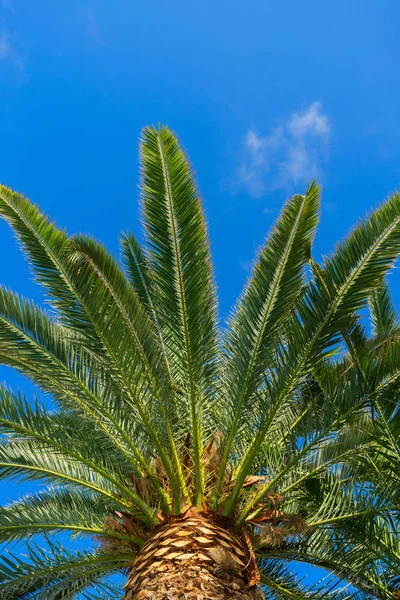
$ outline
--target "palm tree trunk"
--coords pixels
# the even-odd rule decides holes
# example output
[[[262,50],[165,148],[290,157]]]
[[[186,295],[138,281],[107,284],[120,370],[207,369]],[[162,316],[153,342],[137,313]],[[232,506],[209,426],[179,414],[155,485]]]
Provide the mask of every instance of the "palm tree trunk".
[[[258,572],[253,552],[245,532],[235,530],[232,521],[220,517],[214,514],[202,514],[191,508],[184,516],[171,518],[162,524],[137,556],[130,568],[126,587],[125,600],[253,600],[263,597],[257,589]]]

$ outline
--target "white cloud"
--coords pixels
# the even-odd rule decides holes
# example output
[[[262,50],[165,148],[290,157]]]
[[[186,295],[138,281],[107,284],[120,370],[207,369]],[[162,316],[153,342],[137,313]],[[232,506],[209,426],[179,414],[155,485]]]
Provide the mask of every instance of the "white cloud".
[[[305,184],[315,177],[321,177],[321,168],[327,157],[331,126],[328,116],[323,113],[321,103],[315,102],[302,111],[293,113],[285,123],[275,128],[267,135],[260,135],[253,129],[248,130],[243,140],[242,153],[242,161],[239,168],[239,185],[253,196],[261,196],[268,190],[297,187]]]
[[[14,13],[16,12],[16,10],[14,6],[11,1],[12,0],[2,0],[1,3],[4,8],[9,10]]]
[[[3,29],[0,33],[0,61],[7,61],[9,62],[20,71],[24,71],[24,60],[20,55],[15,49],[10,40],[9,34]]]
[[[79,10],[79,16],[86,34],[94,43],[100,45],[104,45],[105,43],[102,37],[100,25],[97,16],[96,12],[91,8]]]
[[[330,131],[330,125],[328,117],[321,112],[321,103],[316,102],[311,104],[305,112],[301,113],[294,113],[288,124],[288,129],[294,137],[303,137],[308,134],[312,134],[323,137],[329,135]]]

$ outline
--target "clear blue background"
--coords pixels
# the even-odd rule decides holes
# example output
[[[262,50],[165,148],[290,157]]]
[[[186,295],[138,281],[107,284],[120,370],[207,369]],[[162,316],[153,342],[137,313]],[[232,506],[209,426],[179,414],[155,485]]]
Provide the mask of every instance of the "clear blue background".
[[[399,43],[400,4],[395,0],[337,0],[333,3],[310,0],[202,0],[90,1],[0,0],[0,181],[30,197],[61,226],[72,232],[90,232],[103,241],[111,251],[118,252],[118,232],[131,228],[138,233],[138,138],[143,125],[165,123],[177,132],[194,165],[208,218],[223,317],[228,313],[248,275],[249,265],[285,198],[295,192],[303,192],[309,180],[316,174],[323,186],[321,223],[316,244],[316,257],[329,252],[355,221],[400,186]],[[0,222],[0,283],[29,296],[41,299],[6,225]],[[15,386],[22,380],[3,368],[0,376]],[[400,277],[395,272],[390,279],[395,299],[400,289]],[[298,152],[304,160],[304,169],[293,171],[293,156]],[[2,487],[4,498],[14,497],[19,491]],[[294,122],[305,127],[302,135],[293,135]]]

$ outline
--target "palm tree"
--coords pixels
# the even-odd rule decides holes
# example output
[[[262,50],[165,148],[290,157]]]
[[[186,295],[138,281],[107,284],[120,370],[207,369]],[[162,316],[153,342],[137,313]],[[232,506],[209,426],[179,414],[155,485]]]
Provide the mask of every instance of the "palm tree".
[[[24,545],[24,555],[4,550],[0,570],[0,591],[2,599],[123,598],[127,600],[159,599],[350,598],[394,598],[400,585],[399,540],[397,536],[399,451],[398,401],[400,330],[384,280],[400,251],[400,196],[396,194],[363,221],[321,266],[314,263],[311,250],[319,212],[319,188],[313,182],[305,194],[289,198],[258,256],[251,277],[224,330],[220,328],[207,232],[191,169],[173,134],[166,128],[146,128],[141,139],[141,185],[145,248],[129,233],[121,235],[122,268],[96,240],[82,235],[68,238],[28,200],[4,187],[0,188],[0,213],[13,229],[50,304],[48,311],[8,290],[0,290],[0,362],[19,371],[51,398],[51,408],[2,386],[0,396],[0,473],[2,478],[44,482],[45,488],[0,509],[0,540]],[[324,568],[332,575],[315,586],[296,579],[292,561]],[[369,300],[374,331],[368,337],[359,314]],[[65,541],[65,533],[96,542],[89,550]],[[110,574],[125,573],[124,592]],[[341,578],[353,586],[341,591],[336,586]]]

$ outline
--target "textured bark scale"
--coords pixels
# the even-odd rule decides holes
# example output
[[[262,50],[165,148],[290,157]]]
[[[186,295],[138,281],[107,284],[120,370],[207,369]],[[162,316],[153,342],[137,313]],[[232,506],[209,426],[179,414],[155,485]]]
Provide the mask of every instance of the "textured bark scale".
[[[162,524],[137,556],[130,568],[126,589],[125,600],[253,600],[264,597],[257,591],[258,572],[253,552],[245,532],[235,530],[231,521],[219,517],[214,514],[201,514],[192,508],[185,515],[171,518]]]

